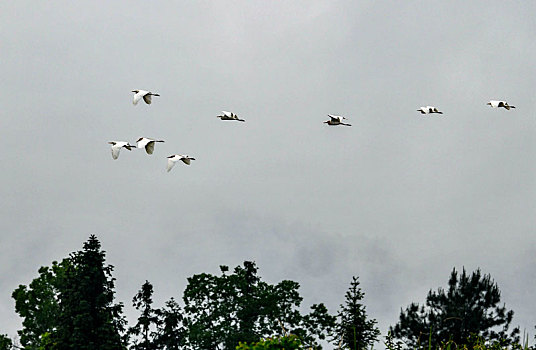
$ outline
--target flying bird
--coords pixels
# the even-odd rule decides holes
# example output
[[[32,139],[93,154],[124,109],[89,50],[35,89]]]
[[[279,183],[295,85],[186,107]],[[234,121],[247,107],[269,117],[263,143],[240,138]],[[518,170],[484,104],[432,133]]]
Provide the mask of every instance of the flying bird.
[[[147,104],[151,104],[151,100],[152,96],[161,96],[158,94],[143,90],[133,90],[131,91],[135,94],[133,98],[133,104],[136,105],[143,97],[143,99],[146,103]]]
[[[328,115],[330,118],[330,120],[329,120],[322,122],[333,126],[338,125],[351,126],[351,124],[343,123],[342,120],[346,120],[346,118],[342,116],[333,115],[329,115],[328,113]]]
[[[418,111],[422,114],[433,114],[431,113],[443,114],[443,112],[439,111],[436,107],[432,106],[423,106],[425,107],[421,107],[416,111]]]
[[[125,148],[130,151],[132,148],[136,148],[136,146],[132,145],[131,146],[128,142],[118,141],[111,141],[107,143],[112,144],[111,148],[112,156],[114,160],[118,159],[120,152],[121,148]]]
[[[217,116],[217,118],[219,118],[222,120],[234,120],[244,122],[246,121],[243,119],[238,118],[238,116],[232,112],[222,111],[222,115]]]
[[[515,106],[507,105],[509,104],[505,101],[492,100],[488,102],[487,105],[489,105],[493,108],[498,108],[502,107],[508,110],[509,110],[512,108],[516,108]]]
[[[153,154],[156,141],[157,142],[165,142],[162,140],[156,140],[148,138],[142,137],[137,140],[137,148],[145,148],[147,154]]]
[[[189,165],[191,160],[195,160],[195,158],[193,158],[187,155],[174,154],[167,157],[167,172],[169,172],[174,166],[176,162],[181,161],[186,164]]]

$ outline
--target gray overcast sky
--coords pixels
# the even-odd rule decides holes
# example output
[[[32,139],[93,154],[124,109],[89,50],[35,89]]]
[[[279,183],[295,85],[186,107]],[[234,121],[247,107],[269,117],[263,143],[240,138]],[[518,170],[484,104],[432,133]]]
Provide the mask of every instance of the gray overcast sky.
[[[534,334],[536,271],[535,237],[536,161],[535,121],[536,51],[535,1],[306,1],[188,1],[188,2],[21,1],[0,3],[1,136],[2,140],[0,186],[0,333],[15,334],[20,325],[10,294],[20,284],[28,284],[37,274],[37,269],[78,249],[95,232],[115,269],[117,295],[132,320],[131,298],[147,278],[154,284],[157,306],[173,296],[179,299],[190,275],[203,272],[217,273],[219,264],[235,266],[246,260],[256,260],[263,278],[272,283],[288,278],[300,283],[305,306],[324,301],[334,314],[354,274],[360,277],[369,316],[377,318],[383,334],[410,302],[423,302],[429,289],[445,286],[452,267],[489,272],[500,286],[505,305],[515,311],[514,323]],[[140,150],[122,151],[118,161],[112,160],[107,140],[133,141],[142,136],[165,139],[150,157]],[[169,173],[165,172],[166,156],[183,152],[198,159],[189,167],[179,164]],[[161,93],[150,106],[131,104],[133,88]],[[330,127],[322,123],[328,113],[345,115],[353,127]],[[246,123],[221,122],[216,117],[222,109],[236,112]],[[446,113],[442,116],[421,116],[415,109],[430,103]],[[491,99],[506,99],[516,110],[492,109],[485,103]]]

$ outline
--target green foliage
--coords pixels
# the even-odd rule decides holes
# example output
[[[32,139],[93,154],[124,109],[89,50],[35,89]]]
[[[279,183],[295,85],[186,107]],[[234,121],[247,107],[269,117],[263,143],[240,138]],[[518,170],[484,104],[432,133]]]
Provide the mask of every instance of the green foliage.
[[[46,333],[53,331],[57,326],[57,322],[59,314],[59,306],[57,298],[59,292],[58,279],[64,275],[67,268],[71,267],[71,261],[65,258],[61,263],[53,262],[51,267],[42,267],[38,270],[39,276],[32,281],[28,286],[21,285],[12,293],[12,297],[15,301],[15,310],[23,319],[22,323],[23,329],[18,331],[20,338],[21,345],[26,349],[38,349],[41,345],[41,336]]]
[[[475,339],[486,339],[487,344],[499,344],[500,346],[519,343],[519,329],[515,328],[509,333],[508,331],[514,312],[508,311],[504,305],[500,305],[500,292],[496,283],[492,281],[490,275],[482,275],[479,269],[473,272],[471,276],[467,275],[464,268],[460,277],[453,268],[448,284],[448,290],[439,288],[437,292],[430,290],[426,299],[426,306],[420,306],[415,303],[410,304],[405,311],[401,311],[399,322],[390,329],[394,338],[402,340],[411,348],[422,348],[431,329],[431,346],[435,348],[450,341],[458,346],[466,345],[471,346],[475,344]]]
[[[299,350],[304,349],[300,340],[297,336],[293,335],[278,337],[264,339],[254,343],[249,344],[240,342],[239,346],[236,347],[236,350]]]
[[[323,305],[315,305],[311,314],[304,316],[297,310],[303,298],[298,294],[299,284],[288,280],[272,285],[262,281],[257,274],[257,268],[254,262],[245,261],[243,266],[237,266],[232,274],[228,274],[228,267],[220,265],[221,277],[204,273],[188,278],[188,284],[183,297],[185,304],[184,313],[188,336],[188,344],[191,349],[234,349],[240,342],[251,343],[268,336],[281,333],[283,328],[298,336],[306,343],[320,348],[317,341],[324,330],[331,327],[333,320]]]
[[[147,280],[142,286],[141,290],[133,297],[133,305],[137,310],[141,310],[141,314],[138,318],[136,325],[130,328],[128,332],[130,335],[134,336],[133,341],[133,349],[147,350],[148,349],[154,349],[155,345],[153,341],[155,337],[155,332],[151,330],[153,325],[154,329],[160,322],[156,310],[152,308],[152,303],[153,287]]]
[[[176,350],[183,349],[186,342],[186,331],[183,325],[183,316],[182,311],[178,303],[172,298],[166,302],[165,307],[155,310],[159,320],[157,323],[158,327],[155,341],[156,349]]]
[[[41,335],[41,343],[39,347],[39,350],[49,350],[53,348],[54,342],[53,342],[51,333],[47,332],[45,332],[45,333]]]
[[[2,334],[0,334],[0,350],[11,350],[13,346],[12,340],[6,335]]]
[[[342,341],[342,348],[350,349],[354,350],[363,349],[373,345],[380,335],[380,332],[376,325],[377,321],[374,319],[367,319],[366,307],[362,304],[362,300],[365,294],[360,290],[358,277],[354,276],[349,289],[345,295],[345,304],[341,305],[338,314],[339,320],[336,327],[336,334],[332,341]]]
[[[89,350],[98,349],[103,350],[124,348],[122,334],[125,322],[122,313],[122,304],[113,304],[114,298],[114,280],[112,276],[113,266],[105,264],[105,252],[100,249],[100,243],[95,236],[91,235],[88,241],[84,243],[83,250],[71,254],[69,258],[71,264],[67,266],[64,274],[58,280],[58,289],[59,311],[57,329],[52,332],[53,349],[62,350],[66,349]]]

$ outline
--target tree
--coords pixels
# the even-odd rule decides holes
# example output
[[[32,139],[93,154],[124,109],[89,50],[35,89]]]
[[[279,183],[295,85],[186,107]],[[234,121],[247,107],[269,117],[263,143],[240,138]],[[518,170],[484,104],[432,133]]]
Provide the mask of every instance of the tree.
[[[216,276],[204,273],[188,278],[188,285],[184,293],[184,323],[187,329],[188,345],[190,349],[235,349],[239,342],[252,343],[257,341],[264,337],[281,334],[282,328],[297,335],[311,346],[320,347],[317,342],[318,334],[331,326],[333,319],[322,304],[315,306],[312,313],[306,316],[301,315],[298,309],[302,300],[298,292],[299,284],[292,281],[283,281],[275,285],[271,285],[261,280],[257,273],[258,269],[254,262],[245,261],[243,266],[237,266],[232,274],[228,274],[228,266],[220,266],[222,276]],[[312,320],[316,320],[320,324],[312,324]]]
[[[183,316],[182,311],[178,303],[172,297],[162,309],[155,310],[159,320],[157,324],[158,327],[155,340],[157,350],[158,349],[173,350],[183,349],[186,342],[186,331],[183,325]]]
[[[141,310],[141,314],[138,318],[137,324],[129,329],[129,334],[135,336],[133,340],[133,349],[147,350],[150,349],[156,349],[156,345],[154,343],[155,331],[150,329],[153,327],[157,327],[160,322],[158,317],[157,310],[152,308],[152,304],[153,286],[147,281],[146,281],[133,299],[133,305],[137,310]],[[141,341],[139,338],[141,335]]]
[[[293,335],[288,336],[276,337],[264,339],[250,344],[240,342],[239,346],[236,347],[236,350],[299,350],[304,349],[300,340],[297,336]]]
[[[345,304],[341,304],[338,314],[338,321],[336,327],[336,335],[333,339],[334,342],[341,342],[344,348],[353,350],[364,349],[376,342],[380,335],[380,331],[376,325],[377,321],[374,319],[367,319],[366,307],[361,302],[365,294],[360,290],[358,277],[353,276],[349,289],[345,295]]]
[[[2,334],[0,334],[0,350],[11,350],[13,346],[12,340],[6,335]]]
[[[15,301],[15,310],[23,319],[22,323],[23,329],[18,331],[20,338],[21,345],[26,349],[38,349],[41,345],[43,336],[57,328],[57,321],[59,313],[58,296],[59,291],[58,281],[61,275],[63,276],[67,268],[71,263],[69,259],[64,259],[61,263],[53,262],[51,267],[42,267],[38,270],[39,276],[32,281],[28,286],[21,285],[13,291],[12,297]]]
[[[125,349],[123,335],[125,321],[122,315],[122,303],[114,304],[114,280],[112,276],[113,266],[105,264],[105,252],[101,250],[101,246],[95,235],[91,235],[88,241],[84,243],[83,250],[71,254],[69,258],[71,263],[58,281],[58,289],[59,311],[57,325],[51,336],[54,350],[61,350],[72,349],[83,350],[97,349],[104,350],[113,349]]]
[[[502,345],[514,344],[519,342],[519,328],[515,328],[509,333],[509,329],[514,313],[506,309],[505,305],[500,305],[500,290],[489,274],[485,275],[478,269],[469,276],[464,269],[459,277],[457,271],[453,268],[448,284],[448,291],[440,288],[435,292],[430,290],[427,297],[425,306],[420,306],[416,303],[410,304],[405,311],[401,311],[399,321],[394,327],[389,327],[394,338],[402,340],[410,347],[414,348],[428,346],[428,338],[430,337],[433,349],[449,340],[458,345],[471,345],[483,338],[490,343],[498,343]]]

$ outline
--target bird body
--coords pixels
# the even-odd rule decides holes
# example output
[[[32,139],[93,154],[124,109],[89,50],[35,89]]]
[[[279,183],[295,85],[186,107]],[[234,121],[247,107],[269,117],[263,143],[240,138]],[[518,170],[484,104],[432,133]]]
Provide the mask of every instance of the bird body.
[[[244,122],[246,121],[243,119],[238,118],[238,116],[232,112],[222,111],[222,115],[217,116],[217,118],[219,118],[222,120],[232,120]]]
[[[432,106],[423,106],[425,107],[421,107],[416,111],[418,111],[422,114],[433,114],[431,113],[443,114],[443,112],[439,111],[436,107]]]
[[[346,120],[346,118],[342,116],[335,115],[328,115],[330,118],[330,120],[329,120],[322,122],[332,126],[341,125],[347,126],[351,126],[351,124],[343,123],[342,120]]]
[[[112,144],[111,148],[112,156],[114,160],[118,159],[120,152],[121,148],[125,148],[130,151],[132,148],[136,148],[136,146],[131,145],[127,142],[121,141],[111,141],[107,143]]]
[[[151,97],[154,96],[161,96],[158,94],[143,90],[133,90],[131,91],[135,94],[133,98],[133,104],[136,105],[143,97],[143,99],[146,103],[147,104],[151,104],[152,100]]]
[[[165,142],[162,140],[156,140],[148,138],[142,137],[137,140],[137,148],[145,148],[147,154],[153,154],[156,141],[157,142]]]
[[[167,157],[167,172],[169,172],[174,166],[176,162],[181,161],[189,166],[191,161],[196,159],[187,155],[174,154]]]
[[[488,102],[487,105],[489,105],[493,108],[500,108],[502,107],[508,110],[509,110],[512,108],[516,108],[515,106],[507,105],[509,104],[505,101],[497,100],[492,100]]]

